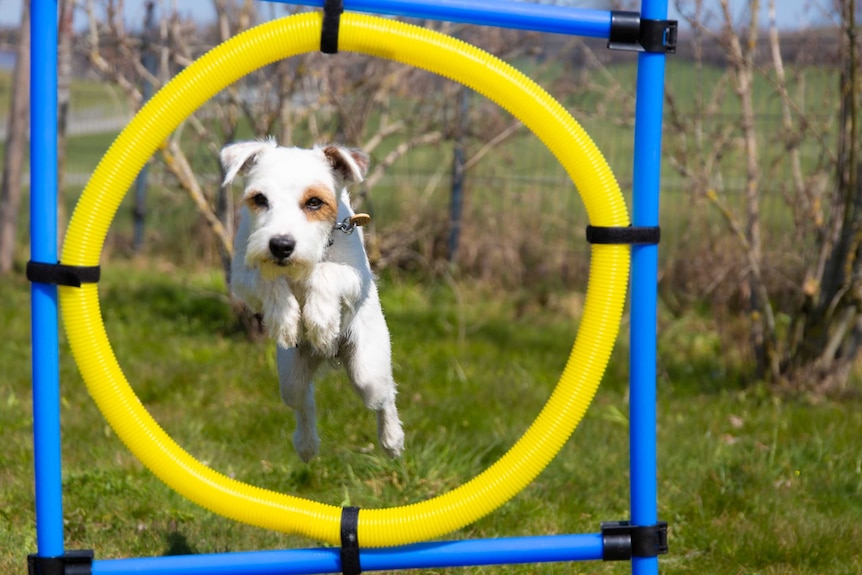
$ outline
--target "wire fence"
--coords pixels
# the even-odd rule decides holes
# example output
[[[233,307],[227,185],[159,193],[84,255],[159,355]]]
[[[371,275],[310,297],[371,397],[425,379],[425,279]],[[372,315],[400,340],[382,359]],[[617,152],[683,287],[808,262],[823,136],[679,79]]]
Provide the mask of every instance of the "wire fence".
[[[452,258],[450,230],[458,224],[460,231],[456,262],[465,273],[509,284],[544,282],[551,287],[584,287],[589,265],[589,248],[584,236],[588,218],[574,187],[558,161],[535,138],[523,133],[490,153],[465,173],[464,205],[460,223],[450,219],[453,151],[449,143],[434,151],[435,164],[408,154],[391,168],[372,190],[364,190],[358,199],[376,216],[373,240],[379,242],[382,265],[431,268]],[[727,221],[728,213],[745,222],[745,180],[741,163],[723,170],[720,192],[727,214],[696,192],[692,179],[682,176],[669,160],[671,139],[679,134],[667,133],[662,182],[662,263],[669,269],[684,270],[688,282],[701,273],[709,277],[695,278],[696,290],[703,290],[716,281],[709,267],[738,268],[745,257]],[[217,259],[215,248],[202,249],[202,220],[171,177],[155,164],[150,173],[147,221],[149,249],[171,251],[174,257],[185,257],[175,248],[179,244],[189,250],[188,258],[199,258],[202,251]],[[70,117],[68,150],[64,178],[67,205],[73,204],[100,158],[129,118],[97,109]],[[799,242],[794,229],[792,197],[787,195],[787,174],[762,179],[760,211],[767,259],[783,268],[776,274],[797,274],[792,259]],[[628,200],[631,194],[631,127],[593,121],[588,129],[617,175]],[[132,207],[121,207],[113,237],[123,245],[131,233]],[[198,174],[206,190],[216,190],[220,179],[215,158],[210,160],[208,169]],[[759,117],[757,122],[780,129],[780,116],[773,114]],[[485,142],[473,141],[467,150],[480,148]],[[192,242],[176,241],[179,236],[192,237]],[[736,272],[723,272],[732,279]]]

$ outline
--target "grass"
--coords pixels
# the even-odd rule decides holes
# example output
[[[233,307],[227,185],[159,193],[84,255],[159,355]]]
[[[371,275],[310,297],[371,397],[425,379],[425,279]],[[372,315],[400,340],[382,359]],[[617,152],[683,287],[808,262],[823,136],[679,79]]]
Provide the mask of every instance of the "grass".
[[[102,116],[121,115],[126,113],[127,107],[120,90],[103,82],[91,79],[76,78],[70,85],[70,105],[73,113],[98,114]],[[5,124],[8,115],[13,77],[12,70],[0,70],[0,120]]]
[[[318,384],[322,456],[308,465],[301,464],[290,446],[292,415],[278,400],[272,343],[252,344],[236,329],[218,272],[180,269],[158,259],[116,260],[106,265],[101,290],[103,314],[112,345],[136,392],[157,420],[181,445],[216,469],[256,485],[337,505],[388,507],[423,500],[462,484],[496,460],[534,419],[557,379],[576,331],[578,296],[554,300],[547,308],[519,313],[516,299],[475,284],[425,285],[389,275],[381,280],[382,297],[393,335],[395,368],[408,443],[404,459],[391,462],[374,447],[374,419],[346,389],[343,374],[332,369]],[[858,438],[862,432],[862,403],[858,398],[818,402],[776,397],[760,387],[742,387],[736,374],[740,366],[705,329],[710,318],[693,316],[673,320],[662,314],[659,393],[659,516],[669,522],[671,553],[660,561],[664,573],[858,573],[862,565],[862,467]],[[88,397],[63,340],[61,349],[64,515],[67,548],[93,548],[99,558],[316,546],[317,542],[237,524],[200,509],[161,484],[119,442]],[[628,518],[626,340],[624,334],[596,399],[572,439],[538,479],[498,511],[450,536],[467,538],[597,531],[601,521]],[[0,314],[4,343],[0,350],[0,427],[5,447],[0,453],[0,572],[25,573],[25,555],[34,551],[28,297],[26,281],[17,276],[0,284]],[[468,568],[465,573],[628,573],[627,563]]]

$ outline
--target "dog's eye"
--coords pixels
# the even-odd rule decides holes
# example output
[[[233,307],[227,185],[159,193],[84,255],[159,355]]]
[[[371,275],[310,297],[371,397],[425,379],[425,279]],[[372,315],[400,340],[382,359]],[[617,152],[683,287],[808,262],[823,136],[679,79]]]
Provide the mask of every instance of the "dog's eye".
[[[262,193],[258,193],[251,196],[250,200],[253,206],[265,209],[269,207],[269,202],[266,196]]]
[[[316,211],[320,209],[324,205],[324,201],[317,197],[311,197],[306,201],[305,208]]]

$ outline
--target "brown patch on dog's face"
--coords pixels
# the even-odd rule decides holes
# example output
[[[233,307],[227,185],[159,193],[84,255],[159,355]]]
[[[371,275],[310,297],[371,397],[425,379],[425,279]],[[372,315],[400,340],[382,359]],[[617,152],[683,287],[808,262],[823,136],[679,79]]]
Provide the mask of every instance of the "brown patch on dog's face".
[[[243,200],[250,210],[255,213],[262,212],[268,210],[270,206],[268,198],[261,190],[251,189],[247,191]]]
[[[328,187],[321,185],[315,185],[307,188],[300,201],[300,207],[309,221],[328,221],[334,224],[337,218],[338,207],[334,193]]]

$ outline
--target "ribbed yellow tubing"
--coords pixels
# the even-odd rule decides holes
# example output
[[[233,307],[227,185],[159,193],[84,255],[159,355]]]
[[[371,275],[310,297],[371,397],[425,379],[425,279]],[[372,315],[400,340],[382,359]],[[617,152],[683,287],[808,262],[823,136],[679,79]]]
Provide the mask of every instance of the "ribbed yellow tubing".
[[[561,449],[583,416],[596,391],[617,335],[628,281],[629,255],[628,247],[595,245],[583,317],[571,355],[550,400],[520,440],[496,463],[464,485],[438,497],[415,504],[389,509],[363,509],[359,515],[358,536],[362,547],[392,546],[427,540],[461,528],[496,509],[531,482]],[[96,403],[123,442],[159,478],[183,496],[218,514],[260,527],[303,535],[324,542],[339,545],[341,508],[267,490],[236,481],[205,466],[181,448],[157,424],[134,393],[117,362],[104,329],[96,284],[80,288],[60,287],[62,317],[74,357]],[[119,135],[92,175],[75,210],[67,232],[61,261],[67,265],[97,266],[107,231],[124,195],[143,165],[185,118],[215,94],[248,73],[280,59],[319,49],[322,15],[306,13],[263,24],[236,37],[205,54],[158,92]],[[606,161],[585,132],[562,106],[523,74],[485,52],[439,33],[382,18],[344,13],[340,27],[339,50],[364,53],[405,63],[456,80],[491,99],[528,125],[564,165],[583,198],[592,226],[626,226],[630,224],[623,198]]]

